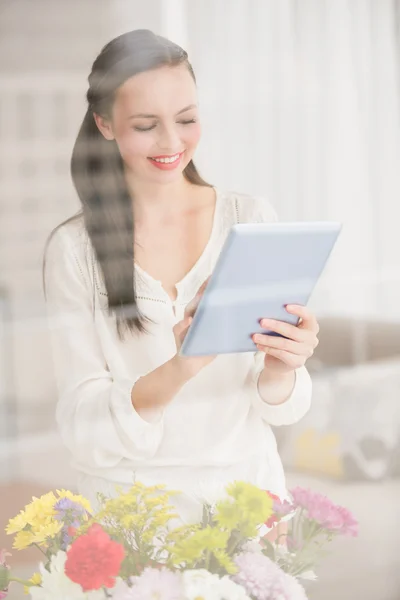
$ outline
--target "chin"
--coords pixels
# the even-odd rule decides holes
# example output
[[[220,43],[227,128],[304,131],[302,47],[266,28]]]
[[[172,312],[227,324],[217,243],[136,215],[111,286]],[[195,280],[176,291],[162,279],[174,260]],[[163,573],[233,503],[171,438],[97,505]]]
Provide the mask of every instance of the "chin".
[[[173,182],[179,180],[182,176],[184,170],[180,169],[172,172],[165,171],[165,172],[161,171],[158,173],[154,173],[149,176],[149,182],[150,180],[155,183],[159,182],[160,183],[166,183]]]
[[[179,167],[174,170],[170,171],[165,171],[159,170],[161,171],[154,173],[153,171],[149,177],[154,183],[172,183],[178,181],[182,178],[184,171],[189,163],[190,161],[185,162],[184,166],[180,165]]]

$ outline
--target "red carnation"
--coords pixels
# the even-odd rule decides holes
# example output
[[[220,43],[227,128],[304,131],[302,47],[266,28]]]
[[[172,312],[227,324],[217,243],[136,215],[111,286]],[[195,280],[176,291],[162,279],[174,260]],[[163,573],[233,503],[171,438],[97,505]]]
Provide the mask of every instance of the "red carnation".
[[[115,585],[115,579],[119,572],[125,553],[122,545],[112,540],[99,524],[93,524],[88,530],[86,534],[81,536],[74,541],[67,553],[67,558],[65,566],[65,573],[72,581],[81,585],[84,591],[97,590],[104,586],[110,588]]]
[[[279,518],[274,514],[265,522],[266,527],[270,528],[271,530],[273,526],[279,522]]]

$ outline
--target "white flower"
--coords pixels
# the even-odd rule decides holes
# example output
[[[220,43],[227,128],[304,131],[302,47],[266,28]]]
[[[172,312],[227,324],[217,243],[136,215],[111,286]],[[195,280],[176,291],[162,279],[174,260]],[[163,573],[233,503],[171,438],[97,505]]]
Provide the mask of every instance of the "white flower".
[[[131,589],[128,585],[122,578],[118,577],[117,576],[115,586],[111,589],[107,588],[107,590],[110,595],[110,597],[115,598],[121,599],[126,598],[124,597],[129,598],[130,593]]]
[[[234,583],[227,575],[220,579],[218,575],[212,574],[203,568],[198,570],[191,570],[183,572],[182,576],[185,598],[185,600],[195,600],[199,598],[203,600],[251,600],[244,589],[241,585]]]
[[[296,576],[297,579],[300,579],[314,581],[318,579],[318,578],[317,574],[313,571],[312,570],[308,570],[306,571],[305,571]]]
[[[84,592],[80,585],[70,580],[65,573],[65,564],[67,556],[65,552],[59,551],[56,555],[52,556],[50,564],[50,572],[41,563],[39,567],[42,579],[41,586],[34,586],[30,587],[30,593],[32,600],[104,600],[104,592],[101,590],[88,592]]]
[[[186,600],[195,600],[200,597],[203,600],[221,600],[219,589],[219,579],[218,575],[212,574],[203,568],[198,570],[190,570],[184,571],[182,575],[185,599]]]
[[[240,585],[232,581],[228,576],[224,576],[220,581],[219,587],[221,600],[251,600],[247,594],[245,589]]]

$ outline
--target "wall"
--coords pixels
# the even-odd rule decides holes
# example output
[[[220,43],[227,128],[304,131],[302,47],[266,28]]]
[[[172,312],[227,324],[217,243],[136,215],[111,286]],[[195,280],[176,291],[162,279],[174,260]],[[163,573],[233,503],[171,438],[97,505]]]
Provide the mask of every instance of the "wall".
[[[350,3],[354,13],[326,0],[310,0],[296,13],[294,0],[253,0],[200,0],[80,0],[4,0],[0,2],[0,204],[0,289],[6,290],[8,301],[0,350],[3,354],[0,387],[0,407],[8,405],[6,424],[10,435],[53,428],[53,407],[56,400],[41,283],[41,266],[44,243],[52,228],[79,207],[69,176],[69,157],[85,108],[86,79],[93,59],[107,40],[132,28],[147,27],[170,37],[188,49],[197,75],[205,135],[198,154],[198,162],[206,178],[218,185],[271,197],[282,219],[341,219],[346,224],[343,240],[331,266],[331,277],[321,282],[313,301],[320,314],[364,314],[398,319],[400,300],[398,214],[397,192],[400,188],[398,115],[394,77],[393,34],[389,4]]]
[[[72,147],[86,108],[85,97],[88,76],[92,62],[104,44],[117,35],[134,28],[149,28],[157,31],[161,26],[160,0],[135,1],[109,0],[62,1],[58,0],[8,0],[0,2],[0,129],[2,141],[0,148],[0,290],[7,294],[7,305],[0,299],[0,305],[7,310],[6,318],[0,320],[0,354],[2,362],[0,376],[0,444],[3,458],[13,452],[12,444],[18,440],[17,434],[25,436],[24,449],[29,446],[29,434],[35,436],[41,431],[54,430],[54,409],[56,398],[41,279],[43,251],[46,239],[53,227],[75,212],[80,207],[69,176],[69,163]],[[4,461],[0,465],[0,476],[7,471]]]

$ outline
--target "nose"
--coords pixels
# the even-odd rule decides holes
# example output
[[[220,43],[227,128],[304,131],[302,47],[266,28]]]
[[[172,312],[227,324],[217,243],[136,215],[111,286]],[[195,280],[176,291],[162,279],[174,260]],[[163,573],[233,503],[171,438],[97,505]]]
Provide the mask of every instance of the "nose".
[[[176,151],[181,150],[181,146],[180,139],[177,128],[175,124],[171,124],[169,125],[164,125],[161,129],[159,138],[158,143],[159,149],[166,152],[169,151],[173,152]]]

